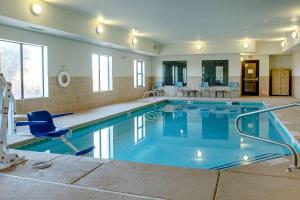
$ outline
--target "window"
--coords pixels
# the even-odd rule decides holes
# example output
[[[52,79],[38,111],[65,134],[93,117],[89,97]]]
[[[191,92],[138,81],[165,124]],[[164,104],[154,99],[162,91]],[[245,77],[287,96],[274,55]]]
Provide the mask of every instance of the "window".
[[[163,63],[164,69],[164,73],[163,71],[164,77],[164,84],[168,86],[171,86],[178,82],[182,82],[184,87],[185,86],[187,85],[187,61],[164,61]]]
[[[106,91],[108,91],[112,90],[112,56],[102,55],[93,54],[92,59],[92,63],[93,83],[93,92]]]
[[[134,63],[134,84],[135,88],[140,87],[145,87],[145,62],[141,61],[139,61],[135,60]]]
[[[210,86],[227,86],[228,84],[228,60],[203,60],[202,63],[202,76],[203,82],[208,82]]]
[[[0,70],[4,75],[7,80],[12,82],[12,93],[16,99],[23,99],[45,97],[47,96],[47,90],[46,86],[47,78],[47,71],[45,66],[46,52],[47,48],[43,46],[22,43],[9,41],[0,40]]]

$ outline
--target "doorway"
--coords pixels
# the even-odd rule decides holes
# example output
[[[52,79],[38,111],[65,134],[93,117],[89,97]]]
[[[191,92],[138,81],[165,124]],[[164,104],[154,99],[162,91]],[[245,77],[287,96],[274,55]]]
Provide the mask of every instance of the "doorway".
[[[242,95],[253,96],[258,96],[259,94],[259,60],[244,60],[242,63]]]

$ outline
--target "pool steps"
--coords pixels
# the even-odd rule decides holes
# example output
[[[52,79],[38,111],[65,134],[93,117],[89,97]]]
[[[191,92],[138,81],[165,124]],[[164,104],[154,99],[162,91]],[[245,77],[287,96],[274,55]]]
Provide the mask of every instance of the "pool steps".
[[[251,164],[259,162],[268,160],[282,157],[287,155],[279,154],[275,154],[271,153],[269,154],[265,154],[254,157],[245,161],[246,160],[242,160],[217,166],[216,166],[209,169],[217,170],[221,170],[226,169],[243,165],[247,164]]]

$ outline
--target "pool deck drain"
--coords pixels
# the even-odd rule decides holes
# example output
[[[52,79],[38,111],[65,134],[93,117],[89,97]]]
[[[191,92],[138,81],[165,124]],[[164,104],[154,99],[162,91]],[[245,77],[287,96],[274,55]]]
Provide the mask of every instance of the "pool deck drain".
[[[21,155],[25,155],[29,160],[25,163],[5,171],[0,172],[0,199],[6,200],[27,199],[62,199],[66,200],[71,199],[140,199],[201,199],[211,199],[234,200],[247,199],[264,200],[295,199],[300,196],[300,192],[298,188],[300,184],[300,170],[296,170],[290,173],[286,170],[291,163],[291,157],[284,157],[290,162],[279,162],[268,165],[264,162],[232,168],[222,171],[168,167],[119,161],[107,161],[91,158],[81,158],[65,155],[52,154],[23,151],[18,151]],[[62,126],[69,124],[80,123],[85,121],[99,118],[99,115],[106,116],[120,110],[117,105],[114,105],[112,110],[107,108],[100,108],[84,114],[78,114],[70,123],[70,118],[61,119],[58,123]],[[300,108],[294,108],[288,110],[275,112],[280,121],[289,122],[284,125],[291,132],[298,132],[300,129],[299,118],[300,120]],[[273,106],[295,102],[300,100],[292,98],[278,98],[249,98],[233,99],[236,101],[262,101]],[[50,161],[54,164],[51,167],[43,170],[29,168],[31,164],[38,161]],[[139,103],[127,103],[132,108],[147,104],[139,102]],[[300,142],[300,137],[295,134],[295,138]],[[129,108],[123,105],[122,108],[126,110]],[[191,101],[197,98],[187,98]],[[209,100],[200,98],[196,100]],[[220,99],[225,101],[231,99]]]

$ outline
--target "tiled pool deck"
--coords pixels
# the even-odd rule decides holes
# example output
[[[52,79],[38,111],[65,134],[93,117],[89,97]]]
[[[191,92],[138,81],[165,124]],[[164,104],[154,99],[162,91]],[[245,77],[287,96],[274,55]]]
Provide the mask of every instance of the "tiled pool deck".
[[[0,172],[0,199],[50,199],[121,199],[184,199],[211,200],[215,199],[238,200],[251,199],[259,200],[296,199],[300,197],[300,170],[296,170],[290,173],[285,169],[291,164],[290,157],[249,165],[242,166],[221,171],[168,167],[142,164],[119,161],[107,161],[91,158],[23,151],[18,151],[21,155],[25,155],[28,161],[8,170]],[[104,118],[121,112],[125,112],[164,99],[157,99],[149,102],[136,101],[94,109],[58,119],[54,122],[61,126],[76,127],[80,124],[84,124]],[[292,108],[287,110],[274,112],[286,127],[300,143],[300,108]],[[217,99],[217,100],[242,101],[263,101],[270,106],[280,105],[300,101],[294,98],[279,98],[270,98]],[[31,169],[31,164],[38,161],[50,161],[54,164],[51,167],[43,170]],[[26,136],[9,138],[10,145],[29,138]],[[191,100],[200,98],[187,98]],[[202,98],[200,100],[212,100]]]

